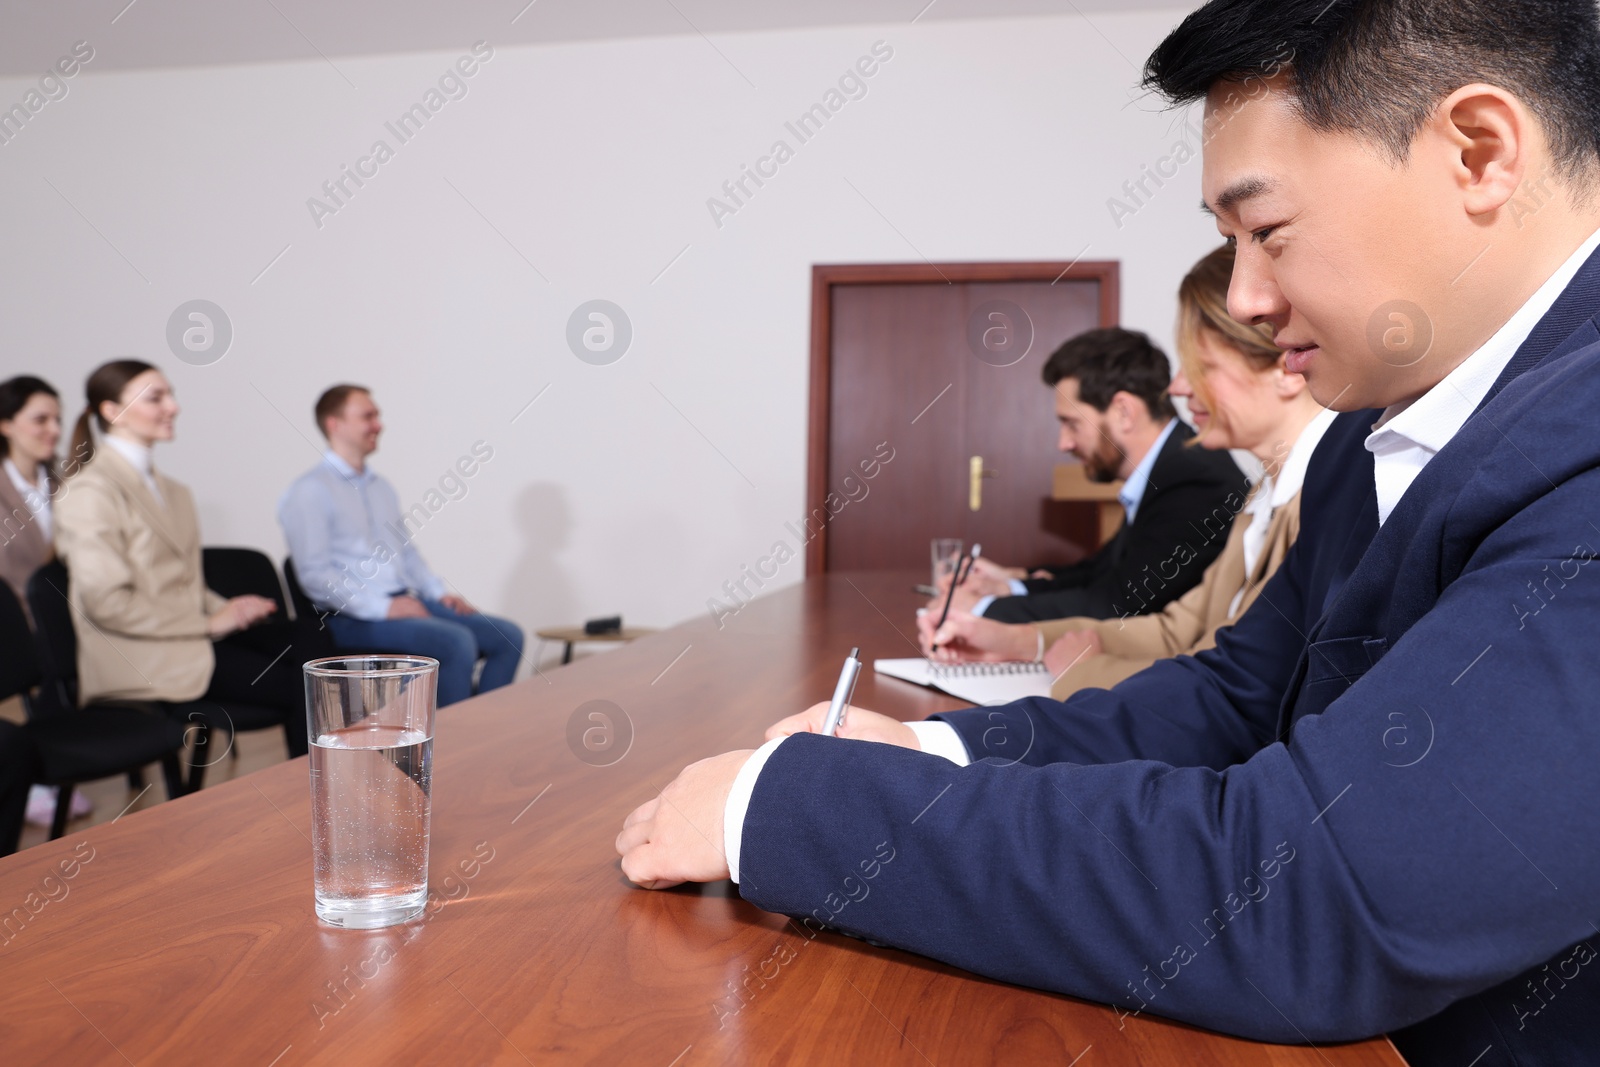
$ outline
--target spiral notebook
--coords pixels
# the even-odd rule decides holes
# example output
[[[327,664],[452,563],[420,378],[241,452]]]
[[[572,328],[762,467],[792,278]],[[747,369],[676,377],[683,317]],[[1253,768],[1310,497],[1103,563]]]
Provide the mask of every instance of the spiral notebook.
[[[934,664],[924,658],[874,660],[874,672],[917,684],[934,688],[978,705],[995,705],[1031,697],[1049,696],[1052,677],[1044,664],[1035,662],[977,663],[952,665]]]

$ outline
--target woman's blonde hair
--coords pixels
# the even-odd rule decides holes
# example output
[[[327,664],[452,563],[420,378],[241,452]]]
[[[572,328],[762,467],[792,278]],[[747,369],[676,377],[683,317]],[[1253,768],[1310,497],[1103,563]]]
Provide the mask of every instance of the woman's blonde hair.
[[[1273,330],[1266,324],[1252,326],[1241,323],[1231,317],[1227,308],[1227,298],[1235,259],[1234,246],[1226,244],[1205,255],[1187,274],[1180,285],[1176,341],[1179,363],[1196,395],[1209,408],[1214,408],[1213,399],[1206,387],[1200,364],[1200,347],[1202,334],[1223,343],[1238,352],[1252,369],[1263,373],[1281,364],[1283,353],[1273,342]]]

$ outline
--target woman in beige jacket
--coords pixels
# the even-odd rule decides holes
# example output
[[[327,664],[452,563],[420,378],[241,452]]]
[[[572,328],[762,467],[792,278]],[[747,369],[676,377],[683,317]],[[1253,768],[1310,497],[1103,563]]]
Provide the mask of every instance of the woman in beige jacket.
[[[77,634],[80,702],[109,698],[182,702],[202,698],[226,708],[229,701],[282,710],[290,756],[308,751],[299,656],[291,655],[292,636],[260,642],[262,622],[277,609],[273,599],[248,595],[226,599],[206,588],[202,570],[200,529],[189,489],[154,469],[153,445],[173,439],[178,406],[170,385],[157,368],[131,359],[104,364],[87,380],[87,408],[75,427],[66,488],[57,505],[57,550],[70,572],[69,592]],[[98,442],[90,433],[91,420],[99,426]]]
[[[1188,400],[1198,448],[1248,450],[1262,462],[1265,476],[1231,526],[1225,548],[1194,589],[1158,614],[1107,620],[1071,618],[1036,624],[1009,625],[954,612],[935,636],[931,617],[920,620],[924,651],[942,662],[1043,660],[1055,677],[1051,695],[1061,700],[1080,689],[1109,687],[1163,658],[1212,648],[1217,630],[1232,623],[1253,601],[1280,564],[1298,533],[1299,490],[1309,458],[1334,416],[1314,401],[1300,376],[1288,372],[1267,328],[1245,326],[1230,318],[1226,304],[1234,257],[1230,245],[1206,255],[1180,285],[1177,339],[1180,367],[1169,391]]]

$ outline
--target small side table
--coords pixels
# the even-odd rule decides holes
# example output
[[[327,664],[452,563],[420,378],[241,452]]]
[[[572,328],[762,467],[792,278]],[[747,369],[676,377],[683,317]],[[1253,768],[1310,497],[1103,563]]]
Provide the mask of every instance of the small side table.
[[[625,627],[619,631],[597,634],[587,634],[582,626],[540,629],[535,634],[542,641],[546,640],[563,642],[565,647],[561,663],[565,665],[571,663],[575,644],[596,642],[607,643],[628,643],[656,632],[654,628]]]

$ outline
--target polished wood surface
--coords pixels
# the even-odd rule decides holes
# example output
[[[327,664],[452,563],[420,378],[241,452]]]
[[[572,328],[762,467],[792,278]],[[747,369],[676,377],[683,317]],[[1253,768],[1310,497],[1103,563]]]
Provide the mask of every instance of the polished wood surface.
[[[1039,380],[1043,363],[1061,342],[1080,332],[1118,322],[1118,268],[1116,262],[1023,262],[818,265],[813,270],[807,517],[794,523],[805,543],[807,572],[908,567],[921,562],[931,537],[958,537],[985,545],[991,558],[1021,565],[1074,562],[1097,546],[1098,526],[1093,508],[1035,507],[1048,494],[1057,433],[1049,392]],[[1019,306],[1032,324],[1032,346],[1002,367],[977,358],[968,329],[986,302],[999,300]],[[973,457],[982,458],[981,510],[969,509],[969,474]],[[863,478],[862,463],[873,471],[880,444],[893,449],[894,459],[876,478]],[[1038,523],[1015,521],[1038,510]]]
[[[913,573],[825,575],[751,603],[718,625],[706,617],[442,711],[437,724],[429,914],[411,925],[361,933],[320,927],[313,916],[307,761],[293,760],[0,860],[1,1058],[5,1064],[414,1064],[623,1063],[684,1067],[700,1064],[968,1064],[1399,1065],[1387,1041],[1318,1048],[1257,1045],[1149,1017],[1120,1020],[1108,1007],[992,982],[917,956],[825,933],[808,940],[786,918],[754,909],[727,883],[652,893],[629,887],[612,846],[625,813],[657,792],[685,763],[726,749],[758,745],[767,723],[829,696],[845,652],[858,644],[867,658],[912,655]],[[864,672],[855,703],[908,719],[959,706],[961,702]],[[614,727],[601,752],[569,740],[599,709]]]

